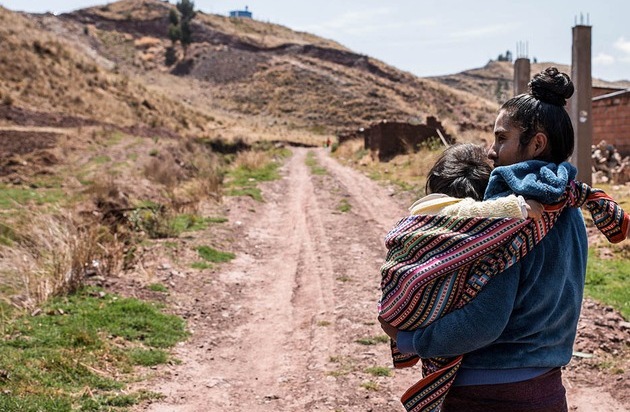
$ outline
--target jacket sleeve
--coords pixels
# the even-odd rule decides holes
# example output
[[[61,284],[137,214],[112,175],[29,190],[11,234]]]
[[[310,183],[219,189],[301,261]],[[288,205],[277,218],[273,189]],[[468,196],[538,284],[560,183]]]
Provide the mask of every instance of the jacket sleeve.
[[[474,351],[490,344],[500,336],[507,324],[513,309],[519,284],[520,262],[494,277],[480,292],[477,297],[461,308],[445,315],[424,328],[409,332],[399,331],[397,335],[397,346],[402,353],[414,353],[422,358],[443,357],[452,357]]]

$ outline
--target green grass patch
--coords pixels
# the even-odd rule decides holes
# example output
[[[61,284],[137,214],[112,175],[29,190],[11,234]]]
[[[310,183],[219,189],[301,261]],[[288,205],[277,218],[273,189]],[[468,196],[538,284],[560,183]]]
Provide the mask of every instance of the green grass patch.
[[[126,136],[126,135],[118,131],[114,131],[106,140],[105,142],[104,142],[106,146],[112,146],[117,144],[121,142]]]
[[[31,181],[29,185],[32,188],[55,188],[60,189],[63,185],[63,177],[59,175],[40,175],[42,176],[37,176],[37,178]]]
[[[372,381],[366,381],[361,384],[361,387],[369,391],[378,391],[379,389],[379,387],[377,383]]]
[[[280,177],[278,171],[279,164],[275,162],[270,162],[259,168],[252,168],[241,166],[235,168],[228,172],[228,176],[230,179],[230,184],[242,187],[248,187],[257,182],[273,181]]]
[[[155,292],[168,292],[168,288],[162,284],[158,283],[155,283],[148,285],[148,289]]]
[[[336,377],[345,376],[351,373],[354,369],[353,361],[350,358],[341,356],[330,356],[328,361],[336,365],[336,370],[326,372],[327,375]]]
[[[217,218],[206,218],[198,215],[192,214],[180,214],[175,216],[172,220],[172,227],[176,233],[180,233],[190,231],[197,231],[206,229],[210,223],[215,223]]]
[[[218,224],[227,222],[228,220],[227,218],[223,217],[209,217],[205,218],[208,223]]]
[[[132,212],[129,218],[137,230],[145,232],[151,239],[170,238],[177,237],[186,232],[204,230],[211,224],[221,220],[218,218],[207,218],[194,214],[172,214],[163,206],[149,203],[140,207]]]
[[[210,269],[214,267],[211,263],[202,261],[198,261],[200,262],[195,262],[191,264],[191,268],[197,269],[199,270]]]
[[[86,394],[83,398],[81,411],[122,411],[129,407],[139,403],[145,400],[158,400],[164,398],[163,394],[147,391],[140,391],[130,394],[104,395],[98,395],[90,397]]]
[[[257,201],[263,202],[261,191],[257,187],[258,183],[279,179],[280,175],[278,171],[280,164],[275,161],[271,161],[259,167],[251,167],[243,165],[237,166],[228,171],[226,175],[226,194],[230,196],[248,196]]]
[[[630,289],[628,286],[630,283],[630,266],[627,262],[627,259],[602,259],[598,257],[596,249],[590,249],[588,259],[585,291],[586,295],[614,308],[619,311],[626,320],[630,319]]]
[[[91,162],[92,162],[99,165],[107,163],[111,161],[111,159],[109,156],[105,155],[98,155],[91,158]]]
[[[305,162],[308,167],[309,167],[312,174],[315,175],[323,175],[327,174],[327,173],[326,169],[320,166],[317,161],[313,152],[309,151],[307,154]]]
[[[162,313],[158,305],[108,294],[101,298],[95,289],[86,289],[74,295],[53,299],[43,307],[40,315],[18,317],[4,323],[4,338],[0,343],[0,369],[8,375],[8,379],[0,379],[0,411],[72,411],[76,410],[97,411],[130,406],[153,394],[141,392],[121,395],[120,391],[125,389],[125,383],[117,379],[120,373],[132,369],[133,365],[153,366],[168,361],[168,355],[165,349],[186,338],[187,334],[183,319]]]
[[[366,346],[379,344],[380,343],[388,343],[389,339],[387,335],[376,335],[378,336],[366,337],[357,339],[355,342]]]
[[[129,358],[133,365],[148,366],[153,366],[161,364],[165,364],[168,360],[168,353],[163,350],[157,349],[152,349],[136,348],[130,350],[128,354]]]
[[[227,262],[235,258],[234,254],[230,252],[225,252],[219,251],[208,246],[200,246],[196,248],[196,250],[199,256],[206,261],[216,263]]]
[[[15,240],[17,240],[17,235],[13,229],[13,228],[2,223],[0,223],[0,245],[11,246],[12,246]]]
[[[66,197],[65,193],[60,188],[42,188],[34,189],[29,187],[9,186],[0,184],[0,209],[10,209],[31,204],[41,205],[48,204],[60,204]]]
[[[248,196],[257,201],[263,202],[262,192],[256,187],[250,187],[246,188],[227,189],[226,195],[231,196]]]
[[[391,372],[389,368],[385,367],[377,366],[375,367],[370,367],[366,369],[366,373],[368,373],[374,376],[388,377],[391,376]]]
[[[337,210],[340,212],[345,213],[350,211],[352,207],[350,203],[349,203],[347,199],[342,199],[339,203],[337,207]]]

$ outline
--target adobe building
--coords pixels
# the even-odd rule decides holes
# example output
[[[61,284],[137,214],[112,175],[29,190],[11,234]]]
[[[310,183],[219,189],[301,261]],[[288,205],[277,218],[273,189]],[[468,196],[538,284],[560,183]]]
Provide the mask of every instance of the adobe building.
[[[363,138],[364,142],[364,148],[370,151],[373,158],[377,158],[381,161],[387,161],[397,155],[401,154],[417,152],[420,148],[421,144],[431,139],[435,139],[446,146],[450,145],[455,143],[455,139],[446,132],[441,122],[432,116],[428,116],[425,124],[413,124],[406,122],[401,122],[384,120],[352,132],[340,134],[337,139],[340,144],[348,140],[359,138]]]
[[[617,90],[608,93],[595,95],[595,88],[594,90],[592,104],[593,134],[593,144],[596,145],[603,140],[616,147],[619,152],[622,156],[630,155],[630,89]]]

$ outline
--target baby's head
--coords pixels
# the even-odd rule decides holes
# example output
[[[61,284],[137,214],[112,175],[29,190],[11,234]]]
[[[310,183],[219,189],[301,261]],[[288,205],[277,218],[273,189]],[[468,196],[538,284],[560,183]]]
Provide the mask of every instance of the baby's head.
[[[439,193],[458,198],[472,198],[476,200],[482,200],[487,186],[492,168],[488,160],[486,150],[481,146],[469,143],[453,145],[445,150],[429,172],[425,189],[427,194],[434,193]]]

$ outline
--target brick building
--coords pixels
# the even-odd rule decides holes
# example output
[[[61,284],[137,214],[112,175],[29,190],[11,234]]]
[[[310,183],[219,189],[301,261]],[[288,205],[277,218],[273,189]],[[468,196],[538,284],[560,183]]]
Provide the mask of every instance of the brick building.
[[[596,95],[594,90],[592,102],[593,144],[597,144],[603,140],[616,147],[622,156],[630,155],[630,89],[623,89],[604,94]]]

